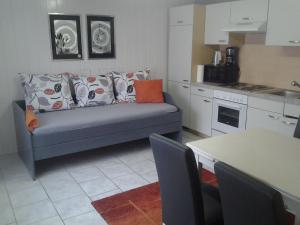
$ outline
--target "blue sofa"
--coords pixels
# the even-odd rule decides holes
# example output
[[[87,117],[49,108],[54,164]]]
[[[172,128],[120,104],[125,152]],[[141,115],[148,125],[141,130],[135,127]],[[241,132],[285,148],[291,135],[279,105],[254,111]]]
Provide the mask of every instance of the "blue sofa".
[[[138,104],[134,103],[126,104],[116,104],[96,107],[78,108],[71,110],[49,112],[39,114],[40,127],[35,129],[31,134],[26,128],[25,121],[25,101],[15,101],[13,104],[16,132],[18,152],[34,180],[36,176],[36,162],[45,159],[74,153],[98,148],[110,145],[146,138],[152,133],[164,134],[171,138],[181,142],[182,136],[182,112],[174,103],[172,99],[168,94],[164,93],[165,103],[159,104],[152,103],[144,104]]]

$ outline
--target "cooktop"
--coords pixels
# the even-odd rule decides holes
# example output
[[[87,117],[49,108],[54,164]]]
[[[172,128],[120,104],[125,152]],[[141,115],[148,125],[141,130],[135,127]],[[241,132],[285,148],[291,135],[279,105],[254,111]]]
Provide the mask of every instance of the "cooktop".
[[[265,85],[259,85],[244,83],[235,83],[233,84],[222,84],[219,86],[226,87],[233,89],[247,91],[262,91],[270,89],[272,89],[273,88]]]

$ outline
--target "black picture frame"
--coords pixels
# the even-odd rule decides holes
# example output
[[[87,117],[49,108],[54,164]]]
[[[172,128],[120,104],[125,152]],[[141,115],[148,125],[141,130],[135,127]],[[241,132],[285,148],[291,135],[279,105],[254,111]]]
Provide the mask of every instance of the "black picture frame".
[[[87,19],[88,53],[88,58],[91,59],[104,59],[115,58],[115,46],[114,21],[114,17],[106,16],[101,16],[89,15],[88,14]],[[95,40],[99,41],[98,42],[97,44]]]
[[[83,59],[82,50],[81,34],[81,30],[80,15],[73,15],[53,14],[49,14],[50,32],[51,43],[52,57],[53,60],[79,60]],[[58,33],[59,30],[62,30],[61,33]]]

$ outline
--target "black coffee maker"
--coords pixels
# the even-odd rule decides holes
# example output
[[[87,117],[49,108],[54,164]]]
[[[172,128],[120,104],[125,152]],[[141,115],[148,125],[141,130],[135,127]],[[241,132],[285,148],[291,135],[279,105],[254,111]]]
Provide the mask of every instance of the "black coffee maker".
[[[239,48],[235,47],[227,47],[226,50],[225,62],[221,65],[205,65],[204,74],[204,81],[207,82],[221,83],[228,84],[237,83],[239,79],[240,71],[238,59],[239,59]]]
[[[226,50],[226,61],[224,66],[225,72],[225,83],[237,83],[239,79],[240,72],[239,63],[239,48],[235,47],[228,47]]]
[[[235,47],[229,47],[227,48],[226,49],[226,63],[224,64],[229,65],[238,65],[239,52],[239,48]]]

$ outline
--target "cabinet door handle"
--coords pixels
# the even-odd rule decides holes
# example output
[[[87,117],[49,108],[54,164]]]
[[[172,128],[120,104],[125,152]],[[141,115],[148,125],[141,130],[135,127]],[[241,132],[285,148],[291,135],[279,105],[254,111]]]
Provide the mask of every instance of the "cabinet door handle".
[[[182,87],[187,89],[188,88],[190,87],[186,86],[182,86]]]
[[[217,42],[221,43],[225,43],[227,41],[225,40],[220,40]]]
[[[269,118],[277,120],[279,119],[279,117],[275,117],[274,115],[268,115]]]
[[[282,122],[282,123],[288,125],[292,125],[293,126],[297,124],[293,122],[283,121]]]
[[[300,44],[300,40],[290,40],[289,43],[296,44]]]
[[[198,89],[198,91],[203,92],[206,90],[200,89]]]
[[[178,24],[182,24],[183,22],[183,20],[178,20],[177,22]]]
[[[208,103],[212,102],[208,100],[203,100],[204,102]]]
[[[250,17],[243,17],[242,20],[247,21],[251,20],[250,19]]]
[[[189,82],[189,80],[182,80],[185,82]]]

